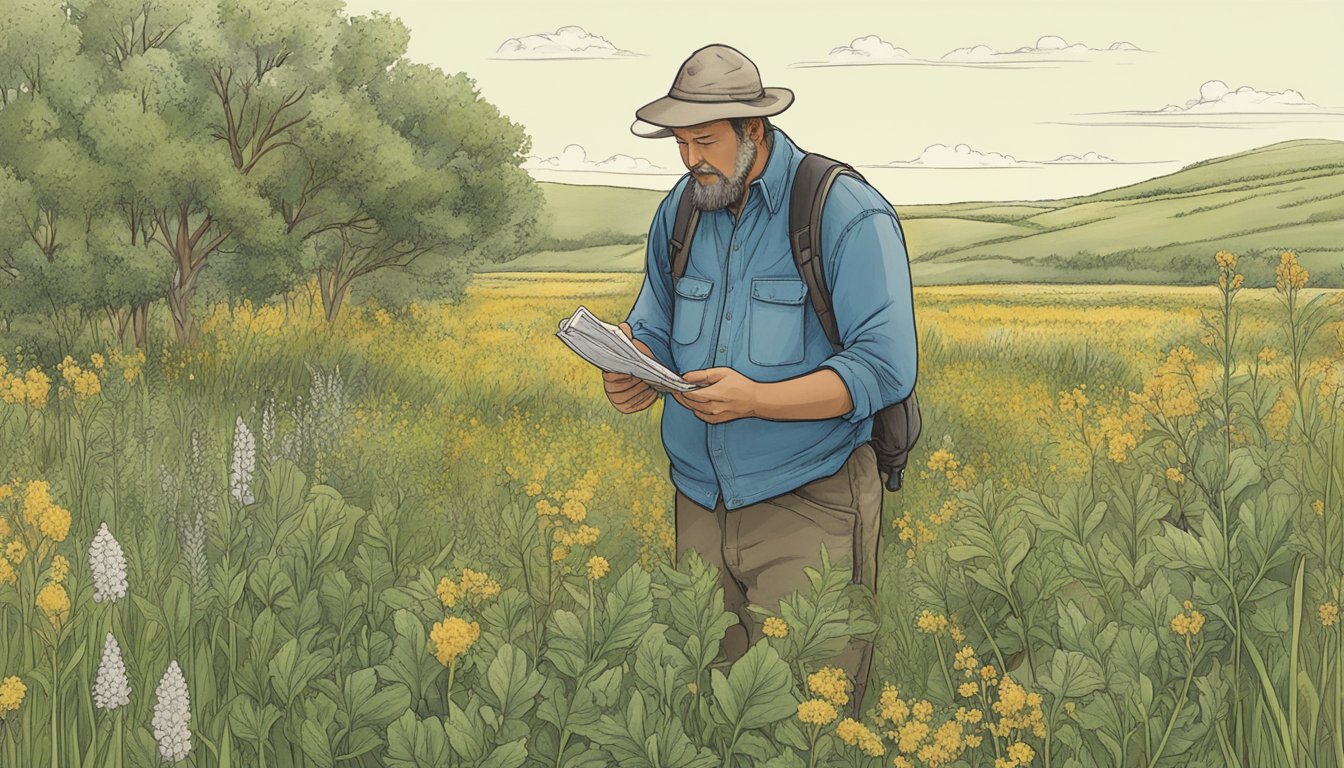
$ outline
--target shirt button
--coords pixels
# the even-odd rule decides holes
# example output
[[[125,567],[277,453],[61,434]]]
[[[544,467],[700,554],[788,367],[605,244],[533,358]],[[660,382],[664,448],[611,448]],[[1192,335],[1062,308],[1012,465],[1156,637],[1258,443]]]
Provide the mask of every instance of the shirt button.
[[[719,347],[718,350],[719,353],[723,353],[726,351],[725,348],[726,347]]]
[[[737,505],[741,502],[740,498],[734,498],[730,500],[731,505],[732,504]]]
[[[726,318],[727,320],[731,320],[732,314],[731,316],[731,312],[727,312],[726,314]]]

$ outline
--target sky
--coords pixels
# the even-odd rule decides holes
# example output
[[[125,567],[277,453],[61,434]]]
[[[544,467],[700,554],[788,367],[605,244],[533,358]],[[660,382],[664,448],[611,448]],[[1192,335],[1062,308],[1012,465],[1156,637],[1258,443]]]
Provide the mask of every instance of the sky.
[[[764,87],[788,87],[796,97],[787,110],[771,118],[798,146],[854,164],[893,203],[1050,199],[1098,191],[1172,172],[1186,164],[1294,138],[1344,139],[1344,48],[1344,2],[1165,2],[1072,0],[1068,2],[800,2],[796,0],[637,0],[590,2],[346,0],[349,16],[379,11],[401,18],[411,30],[408,58],[472,77],[481,95],[533,136],[527,167],[537,179],[669,189],[684,170],[674,139],[642,139],[629,131],[636,109],[667,94],[680,66],[695,50],[713,43],[733,46],[757,65]]]

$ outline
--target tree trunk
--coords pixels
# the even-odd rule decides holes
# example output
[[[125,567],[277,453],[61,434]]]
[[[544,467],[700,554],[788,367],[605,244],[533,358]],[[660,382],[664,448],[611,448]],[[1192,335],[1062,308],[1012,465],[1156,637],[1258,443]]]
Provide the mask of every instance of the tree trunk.
[[[191,311],[191,301],[194,296],[199,269],[193,270],[184,277],[180,269],[174,275],[167,294],[167,302],[172,318],[177,340],[180,346],[195,347],[198,335],[198,325]]]
[[[343,276],[339,270],[319,270],[318,281],[325,319],[329,326],[335,324],[349,290],[351,281],[348,276]]]
[[[132,322],[136,346],[142,350],[148,352],[148,320],[149,302],[145,301],[135,306],[132,310]]]

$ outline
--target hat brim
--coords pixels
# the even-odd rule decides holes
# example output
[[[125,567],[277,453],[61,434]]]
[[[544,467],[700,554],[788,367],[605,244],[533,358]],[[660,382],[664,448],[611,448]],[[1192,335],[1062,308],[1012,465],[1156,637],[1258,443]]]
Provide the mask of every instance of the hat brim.
[[[790,89],[778,87],[764,88],[764,95],[758,99],[747,101],[701,102],[689,101],[667,96],[653,101],[636,111],[637,120],[630,126],[633,134],[646,138],[663,138],[673,136],[671,128],[693,126],[730,118],[768,117],[781,113],[793,103],[794,95]]]

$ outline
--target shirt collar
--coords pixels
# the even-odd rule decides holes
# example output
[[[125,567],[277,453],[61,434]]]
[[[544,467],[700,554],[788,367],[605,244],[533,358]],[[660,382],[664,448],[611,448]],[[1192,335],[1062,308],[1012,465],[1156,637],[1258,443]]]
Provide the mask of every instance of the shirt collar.
[[[787,181],[794,156],[797,152],[797,148],[780,128],[772,126],[772,140],[766,164],[759,177],[751,182],[750,186],[763,191],[765,200],[772,216],[777,213],[787,192]]]

